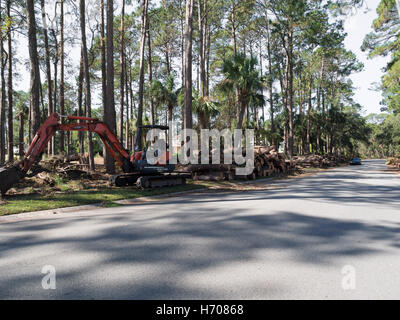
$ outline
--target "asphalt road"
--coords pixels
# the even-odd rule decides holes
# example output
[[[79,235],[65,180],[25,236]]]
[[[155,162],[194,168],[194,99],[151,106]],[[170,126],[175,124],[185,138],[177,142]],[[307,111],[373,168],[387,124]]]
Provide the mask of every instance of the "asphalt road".
[[[348,167],[331,170],[309,177],[275,183],[272,190],[224,194],[191,194],[160,201],[116,208],[42,216],[36,219],[0,224],[0,299],[7,299],[273,299],[400,299],[400,176],[387,171],[383,161],[368,161],[361,167]],[[42,286],[42,268],[47,265],[54,266],[56,273],[56,290],[45,290]]]

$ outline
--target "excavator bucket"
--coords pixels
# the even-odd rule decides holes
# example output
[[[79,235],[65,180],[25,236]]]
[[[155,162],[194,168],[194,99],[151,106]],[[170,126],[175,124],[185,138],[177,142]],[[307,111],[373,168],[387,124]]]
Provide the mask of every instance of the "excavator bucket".
[[[23,175],[18,167],[11,167],[9,168],[0,168],[0,189],[1,195],[5,195],[6,192],[16,183],[22,178],[23,178]]]

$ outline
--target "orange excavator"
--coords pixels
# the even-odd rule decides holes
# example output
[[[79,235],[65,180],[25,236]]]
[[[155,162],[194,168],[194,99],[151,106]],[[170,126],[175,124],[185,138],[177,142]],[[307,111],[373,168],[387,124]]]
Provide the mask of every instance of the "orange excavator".
[[[19,163],[12,167],[8,168],[0,168],[0,192],[3,195],[16,183],[26,177],[31,177],[37,175],[42,169],[37,166],[51,138],[55,135],[57,131],[71,131],[92,132],[98,134],[103,143],[109,152],[122,169],[123,174],[114,175],[110,179],[110,184],[119,187],[134,185],[142,189],[182,185],[186,183],[187,174],[174,172],[175,166],[169,163],[170,157],[169,151],[159,155],[155,164],[148,164],[146,157],[146,150],[138,150],[138,143],[144,129],[155,129],[164,130],[168,138],[167,132],[169,128],[164,126],[145,126],[139,127],[136,137],[136,144],[134,153],[131,156],[129,151],[124,148],[122,144],[106,124],[97,119],[74,116],[66,116],[68,123],[60,123],[60,115],[53,113],[44,123],[35,136],[29,148],[24,157]]]

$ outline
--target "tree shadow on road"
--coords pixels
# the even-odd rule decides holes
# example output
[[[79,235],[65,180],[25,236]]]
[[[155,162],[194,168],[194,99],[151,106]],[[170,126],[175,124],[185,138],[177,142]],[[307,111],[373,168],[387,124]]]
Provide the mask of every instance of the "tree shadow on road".
[[[40,264],[54,264],[59,271],[57,277],[61,289],[51,293],[38,289],[30,297],[63,298],[155,299],[210,298],[229,298],[219,292],[198,287],[195,282],[182,284],[182,279],[189,279],[193,276],[211,273],[218,268],[228,268],[238,263],[249,264],[258,261],[260,253],[273,264],[277,252],[283,252],[288,261],[319,267],[336,266],[340,269],[343,258],[380,255],[387,250],[399,249],[400,225],[379,226],[361,222],[343,221],[327,218],[313,217],[287,211],[268,212],[257,215],[238,209],[232,208],[210,210],[200,207],[189,210],[180,210],[157,219],[134,213],[93,216],[89,218],[69,218],[60,220],[4,225],[0,245],[1,272],[0,283],[0,298],[14,298],[18,288],[38,287],[41,275],[38,265],[38,274],[14,273],[7,271],[14,266],[4,263],[19,253],[54,246],[54,256],[33,259],[31,263]],[[83,222],[96,227],[94,232],[57,235],[56,229],[67,226],[70,231]],[[73,270],[64,270],[61,260],[70,265],[68,259],[76,253],[90,258],[94,255],[102,258],[74,265]],[[232,281],[231,288],[234,297],[240,297],[239,289]],[[122,282],[106,282],[107,277],[123,278]],[[149,270],[140,275],[136,273],[137,267]],[[22,263],[29,265],[32,257],[28,256]],[[379,249],[371,248],[370,244],[379,242]],[[264,285],[258,289],[263,291],[273,290]],[[57,255],[57,244],[63,249]]]
[[[400,248],[400,224],[390,221],[346,220],[302,214],[296,208],[276,210],[268,207],[268,200],[279,200],[281,204],[286,200],[298,199],[321,203],[336,203],[352,206],[368,206],[374,210],[400,208],[400,181],[397,176],[386,176],[385,172],[376,171],[383,167],[378,165],[368,169],[370,179],[375,179],[373,184],[353,170],[341,169],[319,176],[313,176],[288,182],[279,182],[280,189],[248,192],[217,194],[188,195],[172,199],[157,207],[153,202],[113,209],[113,213],[89,214],[77,217],[64,215],[61,219],[50,219],[0,225],[0,298],[53,298],[76,299],[82,298],[137,299],[242,298],[242,289],[251,286],[261,296],[266,296],[275,290],[291,290],[280,283],[272,285],[251,282],[254,263],[272,282],[275,274],[268,274],[270,266],[278,263],[297,264],[317,268],[342,267],[343,260],[365,257],[376,257]],[[57,279],[60,288],[54,292],[46,292],[40,288],[40,267],[52,263],[58,270]],[[222,270],[230,271],[239,264],[245,266],[243,270],[251,270],[236,275],[242,280],[248,278],[249,284],[239,284],[234,279],[227,283],[223,276],[214,275]],[[196,276],[208,279],[208,287],[202,286],[195,281]],[[224,202],[225,206],[213,206],[218,202]],[[248,201],[247,207],[238,203]],[[378,183],[382,177],[386,181]]]

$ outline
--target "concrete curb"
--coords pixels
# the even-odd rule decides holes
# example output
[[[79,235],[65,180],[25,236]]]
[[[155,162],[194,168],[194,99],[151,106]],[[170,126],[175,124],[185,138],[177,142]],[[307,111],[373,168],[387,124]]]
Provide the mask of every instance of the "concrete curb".
[[[40,211],[28,212],[3,216],[0,217],[0,224],[20,221],[23,220],[30,220],[34,219],[47,217],[51,215],[55,215],[59,214],[80,211],[88,211],[94,209],[102,208],[102,203],[97,203],[95,204],[85,205],[81,206],[77,206],[61,208],[45,210]]]
[[[197,193],[209,191],[209,189],[207,188],[198,188],[200,189],[196,189],[185,191],[183,191],[154,196],[142,197],[137,198],[114,201],[114,203],[123,205],[140,204],[146,202],[151,202],[164,199],[166,198],[170,198],[177,197],[183,195]]]

